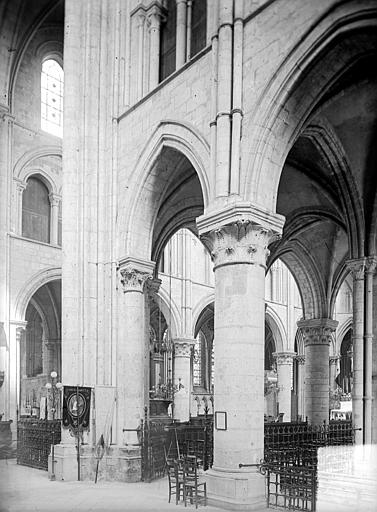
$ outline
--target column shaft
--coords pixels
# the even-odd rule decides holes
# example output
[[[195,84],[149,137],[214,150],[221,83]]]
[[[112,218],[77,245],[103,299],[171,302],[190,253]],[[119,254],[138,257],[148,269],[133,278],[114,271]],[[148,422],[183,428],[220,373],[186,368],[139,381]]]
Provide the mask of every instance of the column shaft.
[[[176,69],[178,69],[184,65],[186,56],[186,0],[176,0],[177,5],[176,14]]]
[[[211,216],[213,229],[206,217],[200,218],[197,223],[203,241],[210,250],[215,270],[214,401],[215,419],[214,442],[214,466],[207,473],[208,495],[218,503],[226,503],[228,508],[235,504],[252,509],[262,506],[264,499],[264,482],[254,467],[239,468],[239,464],[258,464],[263,457],[264,447],[264,377],[265,267],[268,243],[276,232],[274,228],[282,217],[274,216],[274,227],[259,216],[259,210],[247,213],[238,216],[238,210],[232,210],[228,217],[235,220],[220,224],[216,213]]]
[[[285,422],[291,422],[291,381],[293,360],[295,353],[282,353],[275,353],[274,355],[276,359],[278,380],[278,393],[279,413],[284,413],[283,420]]]
[[[308,418],[309,424],[321,424],[325,421],[329,421],[329,346],[332,335],[336,328],[337,322],[330,319],[314,319],[298,321],[298,327],[302,329],[304,338],[305,348],[305,414]]]
[[[365,323],[364,346],[364,443],[369,445],[372,441],[372,366],[372,361],[373,355],[372,351],[373,335],[373,277],[376,266],[376,258],[368,258],[367,263],[366,279],[365,302]]]
[[[149,365],[149,351],[147,353],[146,347],[149,343],[147,336],[149,321],[145,316],[145,301],[144,290],[146,281],[152,278],[151,270],[145,264],[145,269],[141,270],[130,265],[121,263],[120,273],[123,286],[123,294],[120,302],[119,329],[117,349],[117,386],[118,398],[117,402],[118,416],[118,427],[117,440],[118,444],[134,444],[138,443],[135,429],[139,428],[141,420],[144,416],[144,409],[146,397],[145,380],[145,365]],[[148,361],[146,361],[146,352],[148,356]]]
[[[230,180],[231,129],[232,76],[232,56],[233,34],[233,10],[232,3],[228,0],[221,0],[219,8],[219,19],[220,25],[218,33],[218,75],[217,98],[217,131],[216,152],[217,156],[216,165],[216,196],[227,196],[229,192]]]
[[[159,74],[160,52],[160,31],[161,17],[160,12],[157,8],[152,11],[149,17],[150,25],[150,56],[149,89],[151,90],[158,85],[159,81]]]
[[[352,418],[355,431],[355,444],[362,444],[363,440],[364,416],[363,406],[364,386],[364,299],[365,285],[364,281],[365,259],[349,260],[348,265],[352,272],[353,276],[353,335],[352,339],[353,343],[353,375],[352,398]]]
[[[191,388],[190,383],[190,374],[191,350],[194,344],[194,340],[190,339],[178,339],[174,341],[174,347],[175,351],[174,356],[174,384],[176,388],[174,399],[174,419],[181,421],[188,421],[190,417],[190,392]]]

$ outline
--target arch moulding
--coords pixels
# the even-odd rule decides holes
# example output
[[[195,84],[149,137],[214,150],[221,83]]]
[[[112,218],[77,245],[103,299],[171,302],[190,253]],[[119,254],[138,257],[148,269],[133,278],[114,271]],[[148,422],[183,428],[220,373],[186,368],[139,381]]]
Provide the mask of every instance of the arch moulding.
[[[23,287],[18,294],[15,303],[11,322],[24,321],[25,319],[26,309],[31,299],[40,287],[52,281],[60,279],[62,275],[61,268],[50,268],[52,269],[43,270],[35,274],[29,280]]]
[[[58,146],[43,146],[35,150],[35,149],[27,152],[21,157],[19,158],[14,167],[13,176],[14,180],[20,182],[25,183],[29,177],[35,174],[41,175],[46,185],[49,189],[49,192],[59,195],[61,191],[60,183],[57,182],[55,177],[41,168],[38,164],[34,165],[32,163],[35,159],[51,156],[55,156],[62,157],[62,149]]]
[[[241,182],[241,191],[246,199],[258,204],[264,204],[270,211],[275,211],[277,195],[281,172],[288,153],[297,137],[313,113],[317,103],[336,79],[367,51],[368,42],[363,41],[365,48],[355,42],[347,47],[344,59],[336,59],[332,53],[341,49],[337,40],[340,35],[360,29],[377,26],[377,9],[374,3],[368,0],[358,2],[354,1],[340,3],[331,7],[319,17],[317,21],[294,47],[274,74],[248,115],[250,119],[245,129],[244,148],[254,148],[249,155]],[[320,73],[318,60],[322,54]]]
[[[207,206],[209,199],[209,189],[210,185],[206,170],[209,169],[209,145],[205,138],[192,126],[171,120],[166,120],[159,123],[156,129],[146,144],[139,157],[133,173],[133,180],[136,186],[131,196],[131,204],[129,210],[129,217],[126,221],[126,227],[127,239],[125,245],[125,252],[128,253],[132,252],[132,226],[137,224],[137,217],[140,206],[141,196],[156,161],[164,148],[171,148],[184,155],[191,164],[196,172],[201,185],[204,207]],[[150,257],[152,240],[152,231],[149,235],[149,254],[143,256]]]
[[[197,323],[201,314],[205,308],[213,303],[214,303],[215,299],[214,292],[211,292],[211,293],[207,295],[199,301],[193,309],[192,314],[192,318],[191,335],[194,337],[195,332]]]
[[[283,324],[280,318],[276,312],[268,304],[266,305],[265,320],[269,326],[273,335],[275,343],[276,352],[284,352],[289,350],[287,338],[287,334]]]

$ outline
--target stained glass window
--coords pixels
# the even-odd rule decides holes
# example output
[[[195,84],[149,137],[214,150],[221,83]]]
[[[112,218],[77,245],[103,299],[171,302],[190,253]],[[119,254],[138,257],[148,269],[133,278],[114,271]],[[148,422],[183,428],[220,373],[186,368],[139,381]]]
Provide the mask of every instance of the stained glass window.
[[[64,75],[61,67],[55,59],[49,59],[44,61],[42,65],[41,82],[41,129],[57,136],[62,137],[63,129],[63,97]]]

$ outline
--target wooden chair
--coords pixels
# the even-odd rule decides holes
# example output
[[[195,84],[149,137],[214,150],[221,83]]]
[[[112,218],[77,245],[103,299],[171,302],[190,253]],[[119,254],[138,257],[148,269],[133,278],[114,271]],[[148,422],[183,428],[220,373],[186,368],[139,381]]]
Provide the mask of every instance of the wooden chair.
[[[166,462],[167,471],[169,487],[169,504],[172,496],[175,495],[176,499],[176,505],[180,501],[181,495],[184,499],[184,484],[183,467],[182,462],[177,460],[173,461],[170,460]]]
[[[187,505],[187,500],[189,499],[191,503],[195,503],[195,507],[198,508],[198,504],[203,504],[205,507],[207,503],[206,486],[206,482],[199,482],[198,468],[197,459],[195,456],[187,456],[184,461],[184,474],[183,493],[185,508]]]

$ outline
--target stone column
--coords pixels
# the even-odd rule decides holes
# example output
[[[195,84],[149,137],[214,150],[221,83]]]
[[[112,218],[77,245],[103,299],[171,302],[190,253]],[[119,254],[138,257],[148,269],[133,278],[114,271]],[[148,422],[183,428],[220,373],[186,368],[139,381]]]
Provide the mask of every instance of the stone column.
[[[331,319],[311,319],[309,320],[302,320],[297,323],[298,327],[302,329],[304,339],[305,353],[305,414],[308,418],[308,422],[314,425],[329,421],[329,347],[332,336],[337,326],[338,322]]]
[[[59,204],[61,199],[58,195],[51,193],[49,196],[51,208],[50,225],[50,243],[53,245],[58,245],[58,226],[59,208]]]
[[[18,180],[16,182],[16,196],[17,206],[16,217],[15,228],[16,234],[20,235],[21,237],[23,233],[22,226],[22,205],[23,193],[26,188],[27,185],[28,184],[22,181]]]
[[[352,398],[352,419],[355,430],[355,444],[363,444],[364,412],[363,407],[364,385],[364,295],[365,287],[364,278],[366,259],[361,257],[360,259],[349,260],[347,263],[348,267],[352,273],[353,279],[353,334],[352,338],[353,346],[353,375]]]
[[[287,422],[291,422],[291,386],[292,370],[293,360],[296,354],[292,352],[281,352],[272,354],[275,358],[277,367],[278,383],[278,393],[279,413],[284,413],[283,421]]]
[[[191,39],[192,19],[192,0],[187,0],[187,13],[186,34],[186,58],[187,62],[190,59],[191,55]]]
[[[178,69],[184,65],[186,56],[186,0],[176,0],[176,57],[176,69]]]
[[[149,90],[151,90],[158,85],[159,81],[160,50],[160,37],[161,15],[160,7],[154,6],[151,11],[148,15],[148,20],[150,24],[150,57],[149,80]]]
[[[191,353],[195,340],[182,338],[174,340],[174,383],[176,390],[174,397],[174,419],[181,421],[188,421],[190,416],[190,371]]]
[[[219,5],[218,53],[218,64],[217,71],[218,75],[217,92],[217,113],[216,117],[217,125],[216,156],[216,177],[215,181],[216,193],[216,197],[228,196],[229,188],[231,160],[231,115],[232,93],[232,60],[233,38],[233,2],[230,0],[220,0]]]
[[[214,446],[214,467],[206,473],[208,494],[212,501],[223,506],[252,509],[264,506],[264,479],[258,472],[256,466],[239,468],[239,464],[258,464],[263,457],[264,449],[264,371],[265,275],[267,247],[272,237],[282,228],[282,217],[258,210],[250,205],[244,205],[244,209],[236,207],[196,220],[203,241],[210,250],[214,262],[215,280],[215,317],[214,356],[215,372],[214,393],[215,415]],[[216,418],[224,420],[226,414],[226,426],[222,420],[216,428]]]
[[[372,361],[373,355],[372,351],[373,335],[373,278],[376,268],[377,261],[375,257],[367,258],[366,268],[365,313],[364,354],[365,367],[364,368],[364,443],[369,445],[372,441],[372,402],[373,398],[372,391]]]
[[[330,356],[329,359],[329,387],[330,391],[335,391],[337,386],[335,381],[336,375],[337,377],[336,372],[339,360],[339,356],[335,355],[337,356]]]
[[[138,14],[137,19],[138,45],[138,51],[137,74],[136,80],[137,82],[137,100],[141,99],[143,95],[143,81],[144,61],[145,63],[144,54],[144,29],[146,21],[145,12]]]
[[[144,415],[145,397],[145,365],[150,363],[146,359],[146,343],[149,347],[149,339],[146,339],[146,325],[149,324],[149,319],[145,317],[145,300],[146,282],[152,279],[154,263],[130,258],[129,257],[120,262],[119,271],[123,288],[123,296],[119,306],[119,317],[117,355],[117,388],[118,398],[117,402],[118,424],[117,440],[119,445],[123,444],[132,446],[138,443],[136,432]]]
[[[304,394],[305,388],[305,355],[297,355],[296,357],[298,364],[298,414],[302,420],[305,420],[305,392]]]

